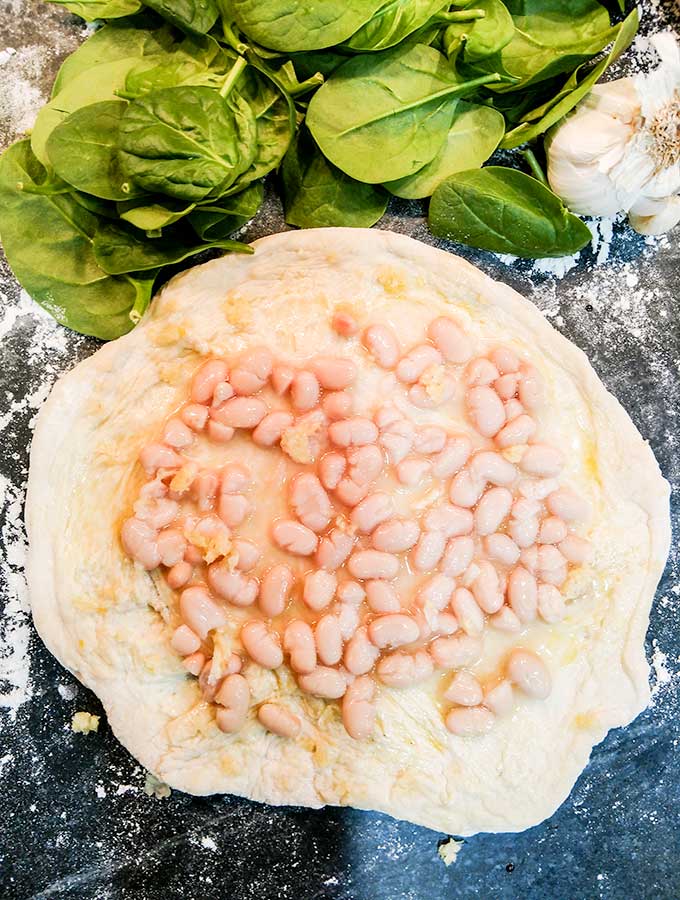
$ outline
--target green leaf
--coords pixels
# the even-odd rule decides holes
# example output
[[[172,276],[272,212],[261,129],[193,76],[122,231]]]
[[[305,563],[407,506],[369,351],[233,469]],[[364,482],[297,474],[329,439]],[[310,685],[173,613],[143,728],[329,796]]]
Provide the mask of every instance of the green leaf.
[[[255,216],[261,204],[264,193],[263,182],[259,181],[252,184],[240,193],[221,198],[213,204],[199,206],[188,216],[188,221],[201,239],[205,241],[218,240],[227,237]]]
[[[236,54],[229,50],[223,48],[210,36],[186,36],[182,42],[174,46],[167,51],[145,56],[128,73],[125,84],[124,95],[127,99],[135,99],[153,90],[184,85],[205,85],[219,88],[236,61]]]
[[[323,51],[313,51],[293,54],[291,59],[297,75],[299,79],[305,80],[319,73],[326,79],[337,69],[348,60],[348,56],[329,50]]]
[[[380,183],[411,175],[432,160],[443,144],[450,127],[458,98],[478,86],[480,81],[460,82],[444,57],[431,47],[417,44],[374,55],[359,56],[342,65],[313,96],[307,112],[307,125],[325,156],[335,165],[353,178],[370,183]],[[487,76],[493,81],[498,76]]]
[[[608,68],[630,45],[637,32],[639,21],[637,10],[633,10],[620,26],[616,39],[609,53],[592,68],[582,80],[578,83],[578,70],[573,73],[563,89],[552,102],[545,104],[539,112],[543,113],[534,124],[524,123],[507,133],[501,144],[503,149],[512,149],[526,142],[534,140],[561,120],[586,96]],[[535,111],[526,116],[532,118],[536,115]]]
[[[49,166],[49,158],[46,147],[47,139],[54,129],[72,113],[79,109],[97,102],[118,99],[115,92],[124,86],[127,73],[137,62],[137,57],[124,57],[111,62],[95,66],[80,73],[67,82],[64,88],[43,107],[38,114],[31,135],[31,148],[38,160],[45,166]]]
[[[241,173],[249,167],[257,150],[255,117],[249,105],[235,93],[226,99],[209,87],[185,86],[168,88],[153,92],[129,104],[121,120],[120,131],[121,166],[125,175],[150,193],[161,193],[191,202],[199,201],[216,189],[226,191]]]
[[[53,130],[47,141],[47,151],[51,166],[57,174],[79,190],[105,200],[123,200],[140,194],[139,189],[124,178],[119,166],[117,149],[119,123],[127,103],[119,101],[103,101],[82,108],[73,113]]]
[[[336,45],[347,39],[372,17],[383,4],[384,0],[320,0],[302,3],[295,0],[269,0],[265,3],[260,0],[231,0],[228,6],[238,26],[251,40],[271,49],[289,53],[298,51],[317,50]]]
[[[389,197],[381,188],[355,181],[328,162],[305,129],[301,129],[285,156],[281,171],[285,221],[289,224],[303,228],[339,226],[370,227],[383,216]]]
[[[155,239],[145,239],[135,230],[111,223],[102,223],[95,234],[94,241],[94,252],[97,262],[106,273],[114,275],[158,269],[164,266],[178,263],[207,250],[219,249],[245,253],[253,253],[251,246],[239,242],[223,239],[207,243],[191,244],[181,238],[192,236],[182,232],[176,232],[171,236],[165,236]]]
[[[558,197],[534,178],[516,170],[502,167],[488,167],[456,174],[447,179],[435,190],[430,204],[429,225],[434,235],[486,250],[529,258],[559,257],[573,254],[588,244],[592,236],[586,225],[566,209]]]
[[[49,0],[49,2],[60,5],[89,22],[102,19],[116,19],[137,13],[142,7],[140,0]]]
[[[144,0],[145,5],[156,12],[164,19],[181,30],[196,34],[207,34],[216,22],[219,15],[219,11],[216,0]]]
[[[148,232],[158,231],[178,221],[189,214],[195,208],[196,204],[176,201],[168,197],[151,197],[147,196],[144,201],[136,200],[125,201],[117,204],[117,211],[120,219],[143,231]]]
[[[427,23],[431,18],[448,4],[448,0],[389,0],[342,45],[355,52],[378,51],[388,49],[399,43]]]
[[[463,58],[468,62],[474,62],[500,52],[512,39],[515,33],[515,25],[505,5],[499,0],[481,0],[472,3],[472,7],[483,12],[485,16],[465,22],[456,22],[447,27],[443,37],[444,47],[447,56],[451,57],[459,47],[463,46]]]
[[[458,172],[481,167],[496,149],[504,134],[504,118],[500,113],[491,108],[460,101],[456,109],[453,122],[443,146],[431,162],[413,175],[384,184],[386,188],[395,195],[407,199],[417,199],[430,196],[441,182],[450,176]]]

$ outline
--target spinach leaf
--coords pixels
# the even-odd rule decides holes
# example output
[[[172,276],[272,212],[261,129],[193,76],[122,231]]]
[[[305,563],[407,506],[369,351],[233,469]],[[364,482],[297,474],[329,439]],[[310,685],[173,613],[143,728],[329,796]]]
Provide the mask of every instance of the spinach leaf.
[[[93,245],[96,261],[107,274],[115,275],[159,269],[164,266],[178,263],[205,251],[213,249],[231,250],[236,252],[253,253],[252,249],[249,245],[224,239],[207,243],[191,244],[184,240],[192,236],[180,230],[156,239],[144,238],[138,231],[111,223],[102,223],[95,233]]]
[[[407,199],[417,199],[430,196],[443,180],[458,172],[480,167],[496,149],[504,134],[504,118],[500,113],[491,108],[460,101],[455,112],[453,122],[443,146],[431,162],[414,174],[402,179],[386,183],[385,187],[394,195]]]
[[[473,4],[474,8],[484,13],[483,17],[464,22],[455,22],[447,27],[443,37],[444,49],[447,56],[452,57],[458,49],[462,48],[464,59],[470,63],[498,53],[512,40],[515,32],[515,25],[505,5],[499,0],[476,0]]]
[[[379,187],[355,181],[331,164],[320,151],[306,129],[301,129],[285,156],[281,170],[281,178],[285,217],[287,223],[301,228],[335,226],[370,227],[383,216],[389,196]]]
[[[423,26],[437,13],[450,3],[446,0],[388,0],[375,14],[345,42],[342,46],[355,52],[378,51],[393,47]]]
[[[315,0],[311,2],[301,3],[296,0],[269,0],[265,3],[260,0],[231,0],[228,7],[239,28],[253,41],[271,49],[288,53],[297,51],[318,50],[338,44],[347,39],[376,13],[386,0]]]
[[[100,101],[117,100],[116,91],[123,88],[127,73],[138,61],[138,57],[130,56],[92,67],[82,72],[67,82],[63,89],[40,110],[31,133],[31,147],[38,160],[45,166],[49,166],[49,158],[46,147],[47,139],[56,126],[77,110]]]
[[[348,61],[348,56],[329,50],[323,51],[314,51],[292,54],[291,59],[297,75],[299,79],[304,80],[308,79],[319,73],[326,79],[344,63]]]
[[[307,112],[307,125],[325,156],[335,165],[353,178],[370,183],[380,183],[411,175],[432,160],[443,144],[451,124],[458,97],[485,83],[485,79],[460,83],[445,57],[431,47],[417,44],[405,49],[399,48],[379,54],[359,56],[342,65],[313,96]],[[497,81],[498,75],[489,75],[490,80]]]
[[[115,19],[131,15],[139,11],[142,5],[140,0],[48,0],[50,2],[60,5],[89,22],[102,19]]]
[[[631,43],[638,29],[639,21],[637,10],[633,10],[620,26],[616,39],[609,53],[593,67],[582,80],[578,81],[578,69],[573,73],[563,89],[552,102],[545,104],[541,109],[527,114],[527,118],[534,118],[537,112],[543,114],[532,124],[525,122],[506,134],[501,144],[503,149],[512,149],[528,141],[532,141],[545,132],[567,115],[589,92],[607,69]]]
[[[219,11],[216,0],[144,0],[145,5],[156,12],[164,19],[181,30],[196,34],[207,34],[218,19]]]
[[[239,193],[224,197],[212,204],[199,206],[188,216],[188,221],[200,239],[206,241],[219,240],[228,236],[254,217],[260,207],[264,193],[264,187],[262,181],[257,181]]]
[[[169,225],[173,224],[189,214],[197,204],[175,201],[168,197],[153,197],[147,196],[143,201],[137,200],[124,201],[117,204],[117,212],[120,219],[145,232],[157,232]]]
[[[121,120],[119,141],[121,165],[124,174],[150,193],[160,193],[191,202],[203,199],[214,189],[227,190],[251,164],[257,150],[255,117],[249,105],[236,93],[226,98],[208,87],[181,86],[152,92],[129,104]]]
[[[568,212],[558,197],[536,179],[517,170],[501,167],[487,167],[457,174],[445,180],[434,192],[429,208],[429,226],[434,235],[486,250],[529,258],[556,257],[570,255],[583,248],[592,238],[590,230],[580,219]]]
[[[184,85],[204,85],[220,88],[236,59],[236,54],[223,48],[210,36],[186,36],[182,42],[176,45],[168,52],[162,52],[142,58],[127,74],[124,92],[119,92],[127,99],[135,99],[153,90]]]
[[[57,174],[79,190],[105,200],[122,200],[141,193],[135,185],[125,180],[119,166],[117,149],[119,124],[126,104],[120,101],[102,101],[76,111],[56,127],[48,137],[46,149],[52,167]]]

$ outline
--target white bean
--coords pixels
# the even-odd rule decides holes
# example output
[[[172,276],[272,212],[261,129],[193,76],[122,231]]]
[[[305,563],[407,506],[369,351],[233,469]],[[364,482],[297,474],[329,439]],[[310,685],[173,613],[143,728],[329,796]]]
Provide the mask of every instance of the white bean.
[[[474,519],[472,512],[468,509],[462,508],[446,502],[442,502],[427,511],[423,519],[423,523],[425,531],[438,531],[448,538],[468,534],[472,531]]]
[[[451,607],[456,617],[461,628],[469,635],[475,637],[479,637],[483,632],[485,625],[485,617],[483,612],[475,600],[471,592],[465,588],[457,588],[454,593],[451,602]]]
[[[472,592],[479,606],[488,614],[492,614],[498,611],[503,604],[503,594],[500,588],[498,574],[494,566],[486,561],[480,561],[478,565],[479,571],[472,584]]]
[[[277,520],[272,527],[272,537],[275,543],[282,549],[294,555],[307,556],[313,554],[316,549],[318,540],[316,534],[311,530],[297,521],[291,520]]]
[[[420,588],[417,595],[417,602],[422,608],[429,607],[439,611],[443,611],[450,601],[455,588],[455,583],[454,579],[443,574],[436,574],[429,578]]]
[[[470,420],[477,431],[484,437],[493,437],[498,433],[505,423],[506,419],[505,411],[501,400],[492,388],[484,386],[470,388],[466,395],[466,403]]]
[[[466,707],[474,707],[480,705],[483,699],[483,691],[479,682],[475,676],[468,672],[463,670],[455,674],[449,686],[445,692],[444,697],[447,701]]]
[[[462,575],[467,569],[472,561],[474,553],[474,543],[471,537],[465,536],[460,536],[450,539],[447,543],[440,567],[442,572],[447,576],[454,577]]]
[[[326,536],[320,539],[315,558],[316,565],[329,571],[334,571],[342,566],[351,552],[354,545],[354,536],[336,527],[332,529]]]
[[[319,611],[327,607],[331,602],[335,594],[337,586],[337,580],[334,574],[325,570],[321,569],[309,573],[304,577],[303,599],[304,603],[311,609],[315,611]]]
[[[314,696],[326,699],[338,699],[343,696],[347,688],[347,681],[344,675],[337,669],[323,666],[319,666],[312,672],[298,677],[298,684],[301,690]]]
[[[345,471],[347,463],[345,457],[341,454],[333,451],[326,454],[322,457],[319,463],[319,478],[324,487],[328,490],[332,490],[337,487]]]
[[[257,446],[268,447],[273,446],[279,442],[284,431],[293,425],[294,419],[293,415],[286,411],[276,411],[266,414],[252,433],[252,440]]]
[[[396,556],[375,550],[364,550],[354,552],[349,558],[347,566],[348,570],[353,577],[363,580],[376,579],[386,579],[391,580],[396,577],[399,569],[399,561]]]
[[[441,365],[443,361],[442,356],[438,350],[430,344],[422,344],[415,347],[399,360],[396,369],[396,375],[398,380],[406,384],[414,384],[426,370],[432,366]]]
[[[507,590],[509,605],[523,624],[531,623],[536,618],[537,606],[537,585],[536,578],[526,569],[521,565],[516,567],[509,573]]]
[[[548,509],[552,514],[560,517],[567,522],[572,522],[578,520],[588,520],[590,513],[590,509],[589,504],[572,491],[568,489],[563,488],[554,491],[547,496],[546,503]]]
[[[269,627],[262,620],[252,620],[243,625],[240,633],[241,641],[246,651],[255,662],[264,668],[275,669],[283,664],[283,652],[280,645],[280,639],[278,633]]]
[[[415,519],[392,518],[379,525],[371,534],[371,543],[374,549],[391,553],[398,553],[408,551],[417,543],[420,533],[420,527]]]
[[[281,614],[285,608],[294,582],[294,576],[292,570],[284,563],[273,567],[267,571],[263,577],[258,601],[260,608],[265,615],[271,618]]]
[[[496,487],[486,492],[480,500],[474,514],[475,531],[481,536],[490,535],[498,529],[509,513],[513,502],[513,497],[510,491],[501,487]]]
[[[417,640],[419,636],[419,630],[417,624],[413,618],[405,614],[393,613],[378,616],[368,626],[368,636],[372,643],[380,649],[399,647]]]
[[[289,484],[289,498],[291,506],[299,520],[309,529],[317,533],[325,530],[328,526],[334,511],[329,497],[317,476],[310,472],[301,472],[294,476]]]
[[[510,681],[503,679],[496,685],[485,693],[483,702],[485,706],[491,710],[498,717],[509,715],[513,711],[515,703],[513,687]]]
[[[497,560],[505,565],[512,565],[517,562],[520,556],[520,549],[508,535],[503,533],[497,533],[495,534],[489,534],[484,540],[484,547],[489,558]]]
[[[227,621],[226,611],[214,602],[205,588],[198,586],[186,588],[182,593],[180,599],[180,613],[184,622],[202,641],[206,639],[209,632],[214,629],[223,626]]]
[[[370,671],[381,652],[373,645],[368,636],[368,630],[366,626],[360,626],[346,644],[343,656],[343,661],[346,668],[352,675],[363,675]]]
[[[483,647],[482,642],[479,638],[470,636],[466,634],[458,634],[453,636],[438,638],[431,643],[430,651],[436,665],[446,669],[457,669],[472,665],[478,661],[481,656]]]
[[[446,715],[445,722],[446,727],[451,733],[461,737],[476,737],[487,733],[493,728],[495,717],[491,711],[483,706],[467,707],[454,708]]]
[[[495,438],[497,445],[502,448],[524,444],[532,437],[536,430],[536,425],[533,419],[524,413],[511,418],[507,416],[507,409],[506,411],[507,423],[498,433]]]
[[[439,317],[430,323],[428,330],[428,335],[446,361],[455,364],[462,364],[468,361],[471,354],[470,341],[460,326],[449,317]]]
[[[267,730],[281,737],[290,738],[297,737],[301,729],[301,719],[285,707],[279,704],[269,703],[264,703],[259,707],[257,715],[260,722]]]
[[[585,563],[589,558],[591,554],[591,548],[589,542],[573,534],[569,534],[558,544],[558,548],[567,561],[579,565]]]
[[[415,430],[414,445],[414,451],[421,454],[428,455],[441,452],[446,444],[447,436],[446,431],[442,428],[438,426],[423,426]]]
[[[520,690],[528,696],[537,699],[547,699],[552,689],[550,673],[541,659],[534,653],[522,648],[517,648],[510,653],[506,665],[507,676]]]
[[[328,431],[329,439],[338,447],[348,447],[352,445],[359,445],[374,444],[378,437],[378,428],[371,420],[358,416],[334,422],[329,426]]]
[[[373,679],[367,676],[362,676],[355,679],[348,687],[342,701],[342,717],[345,728],[351,737],[356,740],[366,740],[373,732],[375,721],[375,708],[373,702],[375,691]]]
[[[294,619],[287,624],[283,636],[283,648],[289,655],[289,663],[292,670],[299,674],[305,674],[313,671],[317,664],[317,652],[314,634],[310,625],[305,621],[298,619]]]
[[[476,478],[468,468],[464,468],[455,475],[451,482],[449,493],[449,498],[454,505],[461,507],[470,508],[476,504],[484,491],[485,483],[483,479]]]
[[[370,534],[377,526],[391,518],[394,514],[394,504],[391,496],[383,491],[370,494],[356,505],[350,514],[350,520],[359,533]]]
[[[306,412],[315,408],[318,404],[320,396],[320,385],[315,375],[311,371],[303,370],[296,373],[290,388],[291,396],[291,402],[294,408],[299,411]]]
[[[500,610],[489,618],[489,624],[498,630],[510,633],[515,633],[520,631],[522,626],[520,621],[514,611],[507,606],[503,606]]]
[[[214,698],[220,706],[216,711],[216,722],[219,729],[226,733],[234,733],[240,730],[246,720],[250,699],[250,691],[247,680],[237,672],[226,677],[217,691]]]
[[[490,385],[497,380],[500,374],[496,366],[488,359],[484,357],[478,357],[470,362],[466,369],[465,376],[466,381],[469,387],[486,386]]]
[[[376,671],[376,675],[380,681],[390,687],[409,687],[426,679],[432,675],[434,666],[431,658],[426,650],[420,650],[413,653],[409,653],[402,651],[396,651],[386,655],[379,662]]]
[[[399,345],[396,337],[392,329],[384,325],[374,325],[368,327],[364,332],[362,342],[379,366],[386,369],[391,369],[395,367],[399,358]]]
[[[528,474],[541,477],[556,477],[561,471],[564,464],[564,456],[559,450],[546,444],[536,443],[528,446],[524,452],[520,461],[520,467]]]
[[[468,467],[476,479],[490,482],[495,485],[506,486],[511,484],[515,479],[517,473],[515,467],[498,453],[493,451],[480,451],[474,455]]]
[[[459,471],[469,458],[472,450],[471,440],[466,435],[457,435],[448,438],[444,448],[432,459],[432,472],[435,477],[442,480],[449,477]]]
[[[341,627],[337,616],[328,613],[318,621],[315,627],[315,638],[318,657],[324,665],[333,666],[341,661],[343,650],[343,641]]]
[[[232,369],[229,379],[236,394],[243,395],[253,395],[263,388],[272,373],[273,359],[271,352],[265,347],[255,347],[242,354],[236,366]]]
[[[424,572],[433,570],[437,565],[443,554],[446,544],[446,537],[441,531],[424,531],[421,535],[411,554],[411,564],[414,569],[419,572]]]
[[[357,368],[354,362],[348,358],[338,357],[317,357],[312,364],[312,369],[322,388],[332,391],[342,390],[347,387],[355,380],[357,373]]]
[[[380,580],[371,580],[366,583],[366,597],[368,605],[372,612],[377,613],[384,613],[399,612],[401,605],[399,597],[396,590],[393,585],[388,582]]]
[[[567,535],[567,526],[559,517],[553,516],[549,516],[541,523],[538,535],[538,542],[542,544],[556,544],[563,540]]]
[[[551,624],[561,621],[566,613],[564,599],[560,591],[554,585],[548,584],[541,584],[538,588],[538,612],[540,616],[546,623]]]

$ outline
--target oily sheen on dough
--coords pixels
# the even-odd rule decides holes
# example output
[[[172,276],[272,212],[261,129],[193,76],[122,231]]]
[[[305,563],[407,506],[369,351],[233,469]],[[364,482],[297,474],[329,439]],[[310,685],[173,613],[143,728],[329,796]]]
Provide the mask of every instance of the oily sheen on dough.
[[[256,242],[253,256],[231,255],[197,267],[171,280],[132,333],[105,346],[58,381],[39,415],[32,450],[26,515],[30,541],[28,575],[35,626],[53,655],[100,697],[115,735],[144,766],[175,789],[201,795],[223,791],[270,803],[318,807],[329,804],[379,810],[444,832],[466,835],[481,831],[517,831],[538,823],[560,805],[606,730],[630,722],[648,702],[648,667],[643,649],[648,614],[669,546],[668,489],[651,451],[617,401],[604,388],[582,352],[554,330],[531,303],[462,260],[401,235],[374,230],[324,229],[279,234]],[[487,735],[466,740],[448,733],[431,683],[380,692],[376,733],[369,741],[354,741],[342,727],[337,704],[301,695],[286,666],[274,673],[251,665],[248,676],[255,703],[279,695],[304,718],[301,736],[288,741],[265,731],[252,714],[243,730],[232,736],[218,731],[212,710],[168,643],[177,620],[176,599],[163,580],[133,564],[120,547],[119,532],[144,477],[136,457],[144,443],[156,438],[163,419],[184,400],[191,374],[207,354],[229,356],[260,342],[293,361],[318,353],[360,354],[329,328],[334,309],[350,309],[361,322],[391,321],[406,349],[419,340],[432,317],[452,311],[482,350],[500,341],[528,356],[547,382],[548,402],[540,420],[543,437],[564,451],[568,460],[563,482],[587,498],[594,511],[587,535],[593,546],[593,561],[572,574],[565,588],[569,615],[557,625],[530,625],[521,643],[540,652],[552,675],[553,689],[547,701],[523,701]],[[252,526],[260,529],[285,506],[274,473],[261,470],[255,478],[269,488]],[[479,666],[493,668],[493,657],[518,639],[493,637]],[[462,413],[421,413],[453,429],[466,427]],[[365,384],[356,396],[359,410],[382,400]],[[238,439],[223,452],[238,454]]]

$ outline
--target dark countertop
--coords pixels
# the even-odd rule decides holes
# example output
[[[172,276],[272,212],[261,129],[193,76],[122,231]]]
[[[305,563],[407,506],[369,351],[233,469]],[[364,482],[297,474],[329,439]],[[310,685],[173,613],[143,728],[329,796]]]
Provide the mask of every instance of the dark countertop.
[[[0,302],[5,325],[0,353],[0,481],[6,502],[0,518],[0,601],[7,609],[0,626],[0,896],[5,900],[64,898],[71,900],[232,900],[411,900],[525,898],[532,900],[678,900],[680,893],[680,558],[675,546],[653,608],[647,646],[654,686],[652,704],[630,727],[610,732],[567,800],[552,818],[522,834],[479,835],[465,840],[455,864],[445,868],[436,851],[446,836],[379,815],[343,809],[277,809],[230,797],[194,798],[177,793],[163,799],[144,793],[145,774],[112,736],[104,717],[96,735],[73,734],[68,724],[75,711],[102,712],[98,700],[59,666],[30,628],[26,660],[21,645],[24,593],[20,574],[23,549],[18,523],[32,419],[53,378],[96,349],[97,342],[60,329],[24,299],[6,267],[0,269]],[[652,447],[673,490],[676,541],[680,484],[680,234],[649,243],[618,224],[610,244],[604,227],[599,265],[590,251],[560,280],[527,263],[508,265],[493,256],[434,241],[424,225],[420,205],[396,202],[380,225],[456,251],[530,297],[560,330],[586,352],[604,383],[620,400]],[[4,3],[10,27],[4,43],[25,54],[50,45],[68,51],[80,30],[74,19],[44,4],[20,8],[16,0]],[[270,191],[263,213],[244,231],[246,240],[283,229],[280,206]],[[57,56],[45,53],[43,65],[25,77],[45,86],[50,84]],[[15,686],[15,711],[2,707]],[[655,28],[664,25],[663,13],[654,5]],[[18,648],[14,657],[4,655],[6,646]],[[28,686],[20,685],[29,666]]]

